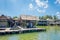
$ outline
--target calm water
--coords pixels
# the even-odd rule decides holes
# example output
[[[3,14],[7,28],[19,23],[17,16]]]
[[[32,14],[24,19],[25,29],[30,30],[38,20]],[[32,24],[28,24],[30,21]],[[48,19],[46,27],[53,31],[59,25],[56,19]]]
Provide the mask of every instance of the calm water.
[[[32,33],[28,33],[22,34],[17,34],[5,35],[0,35],[0,40],[60,40],[60,27],[54,28],[56,27],[51,27],[49,28],[48,28],[46,32],[38,32],[34,33],[36,32]]]

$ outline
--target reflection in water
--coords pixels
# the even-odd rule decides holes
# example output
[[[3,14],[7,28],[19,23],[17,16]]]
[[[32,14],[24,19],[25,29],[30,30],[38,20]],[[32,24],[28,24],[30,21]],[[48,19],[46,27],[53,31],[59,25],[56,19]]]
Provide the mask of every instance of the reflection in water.
[[[48,35],[44,32],[45,33],[41,32],[43,33],[39,33],[38,38],[38,40],[47,40],[48,39]]]
[[[39,35],[38,38],[39,36],[38,40],[60,40],[60,31],[59,30],[52,27],[53,28],[51,28],[45,32],[43,32],[39,33]]]
[[[0,34],[0,40],[60,40],[60,27],[56,28],[54,27],[50,27],[46,32],[41,32],[31,33],[19,34],[9,35],[5,35],[1,36]]]
[[[10,40],[18,40],[18,39],[17,35],[12,35],[14,36],[11,36],[7,39]]]

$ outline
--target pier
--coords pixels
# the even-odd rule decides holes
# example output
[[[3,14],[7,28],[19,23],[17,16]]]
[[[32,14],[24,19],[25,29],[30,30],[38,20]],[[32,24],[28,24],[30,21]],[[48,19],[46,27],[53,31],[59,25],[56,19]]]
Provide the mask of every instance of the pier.
[[[6,29],[2,28],[2,30],[0,27],[0,34],[7,34],[18,33],[24,33],[35,32],[46,31],[46,29],[44,28],[23,28],[16,30],[12,30],[9,28],[4,28]]]
[[[27,29],[23,29],[22,28],[21,33],[27,33],[30,32],[28,33],[33,32],[37,32],[46,31],[46,29],[42,28],[25,28]]]

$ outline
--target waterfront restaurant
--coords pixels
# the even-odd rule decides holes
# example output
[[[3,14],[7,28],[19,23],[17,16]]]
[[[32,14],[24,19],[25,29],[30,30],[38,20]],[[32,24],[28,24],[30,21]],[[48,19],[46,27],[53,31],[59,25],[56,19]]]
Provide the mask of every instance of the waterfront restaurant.
[[[60,26],[60,19],[56,20],[55,21],[56,25]]]
[[[50,19],[48,20],[47,20],[49,25],[53,26],[57,26],[55,25],[60,26],[60,20],[59,19],[55,20]]]
[[[48,26],[48,22],[49,23],[47,20],[41,19],[39,20],[37,25],[40,26]]]
[[[5,28],[12,27],[14,23],[13,24],[13,19],[11,17],[3,15],[1,15],[0,18],[0,28]]]
[[[37,25],[40,26],[57,26],[55,25],[60,26],[60,19],[56,20],[49,19],[45,20],[43,19],[41,19],[39,20]]]
[[[24,28],[33,28],[37,26],[35,26],[39,20],[39,18],[35,16],[27,15],[21,15],[20,18],[20,25]]]
[[[0,28],[4,28],[9,26],[8,23],[8,17],[4,15],[1,15],[0,18]]]

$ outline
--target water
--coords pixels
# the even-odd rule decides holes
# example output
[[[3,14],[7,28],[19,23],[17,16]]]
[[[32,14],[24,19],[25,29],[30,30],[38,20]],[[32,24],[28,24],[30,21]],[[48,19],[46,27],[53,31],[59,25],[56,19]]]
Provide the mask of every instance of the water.
[[[46,32],[40,32],[28,33],[20,34],[16,34],[4,35],[0,35],[0,40],[60,40],[60,27],[49,27]]]

